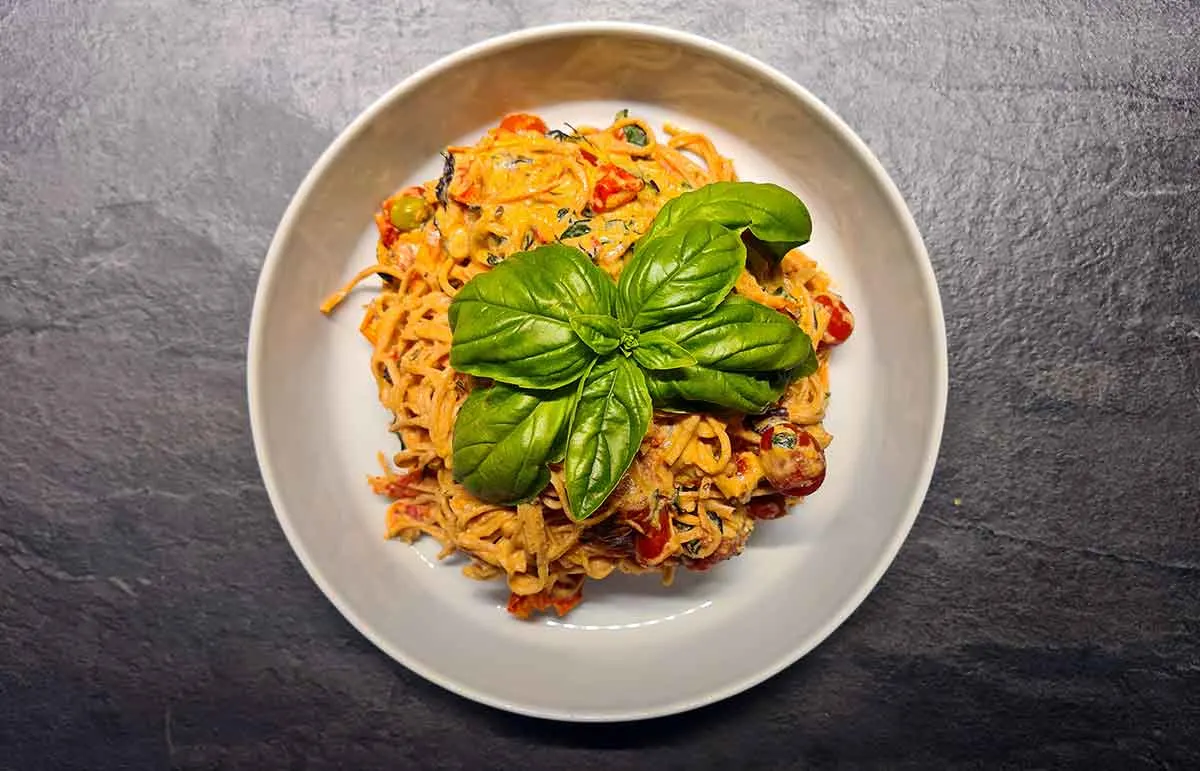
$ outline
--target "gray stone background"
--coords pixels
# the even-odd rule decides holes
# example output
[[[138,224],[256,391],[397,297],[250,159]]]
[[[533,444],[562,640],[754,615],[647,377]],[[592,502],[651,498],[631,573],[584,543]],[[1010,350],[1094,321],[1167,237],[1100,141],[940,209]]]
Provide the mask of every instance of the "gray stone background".
[[[1194,2],[914,2],[910,0],[717,2],[432,2],[0,0],[0,768],[396,768],[869,767],[1197,767],[1200,763],[1200,10]],[[941,287],[949,330],[951,387],[943,453],[922,515],[893,567],[858,613],[813,654],[758,689],[694,713],[632,726],[568,726],[509,716],[462,700],[420,680],[375,650],[323,599],[280,536],[253,459],[244,394],[244,344],[256,276],[280,213],[315,157],[359,110],[408,73],[468,43],[523,26],[588,17],[655,22],[707,35],[769,62],[811,89],[859,131],[899,184],[925,236]]]

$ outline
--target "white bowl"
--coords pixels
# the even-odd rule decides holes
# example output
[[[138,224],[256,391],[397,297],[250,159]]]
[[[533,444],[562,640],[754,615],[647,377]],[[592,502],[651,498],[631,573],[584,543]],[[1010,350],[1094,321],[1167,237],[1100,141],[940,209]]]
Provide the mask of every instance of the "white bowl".
[[[863,142],[820,101],[781,74],[741,53],[695,36],[644,26],[588,23],[530,29],[475,45],[416,73],[370,107],[323,154],[290,203],[269,250],[255,298],[247,358],[251,425],[264,480],[284,532],[310,575],[348,620],[383,651],[429,680],[476,701],[524,714],[579,721],[645,718],[683,711],[733,695],[785,668],[823,640],[858,606],[890,564],[920,508],[937,455],[947,391],[945,333],[937,287],[919,233],[898,191]],[[833,355],[828,482],[789,518],[759,524],[744,554],[703,575],[685,573],[668,589],[653,576],[615,578],[588,584],[585,603],[564,619],[519,622],[506,615],[504,584],[473,582],[460,574],[460,562],[437,563],[435,543],[408,545],[383,539],[385,504],[365,485],[379,450],[397,450],[368,369],[369,346],[355,331],[370,290],[362,289],[330,320],[317,311],[323,297],[372,260],[375,235],[371,217],[379,201],[399,187],[438,175],[444,145],[472,141],[508,111],[535,111],[551,123],[605,123],[623,106],[660,124],[664,118],[708,133],[745,180],[776,181],[799,193],[812,210],[815,236],[807,249],[834,278],[857,318],[856,334]]]

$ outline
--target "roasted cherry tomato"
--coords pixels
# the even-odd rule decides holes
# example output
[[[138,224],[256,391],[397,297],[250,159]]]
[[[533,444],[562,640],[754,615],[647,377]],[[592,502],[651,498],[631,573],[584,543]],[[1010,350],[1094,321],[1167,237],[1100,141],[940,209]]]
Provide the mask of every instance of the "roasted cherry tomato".
[[[837,345],[843,343],[852,334],[854,327],[854,319],[852,314],[844,303],[839,299],[824,295],[818,295],[815,300],[830,311],[830,320],[826,328],[822,342],[828,345]]]
[[[782,494],[773,494],[754,498],[747,504],[747,511],[750,517],[757,520],[774,519],[784,516],[787,512],[786,502]]]
[[[644,527],[645,533],[639,533],[635,535],[635,551],[639,562],[645,565],[653,565],[661,561],[672,534],[672,529],[669,513],[669,506],[663,505],[658,511],[657,522],[649,524],[649,512],[644,513],[643,518],[633,517]]]
[[[596,184],[592,194],[590,205],[593,211],[598,212],[610,211],[633,200],[644,185],[643,181],[629,172],[612,164],[606,163],[600,167],[603,175]]]
[[[582,587],[573,594],[563,599],[554,599],[546,590],[530,595],[518,595],[511,592],[507,607],[508,612],[522,619],[528,619],[533,613],[547,610],[552,608],[560,617],[564,615],[579,603],[582,598]]]
[[[775,489],[786,495],[807,496],[816,491],[824,481],[826,473],[826,462],[823,450],[818,442],[808,432],[792,423],[783,422],[770,425],[763,433],[760,442],[760,461],[767,479]]]
[[[420,491],[412,486],[421,480],[423,473],[420,469],[416,469],[391,478],[376,477],[371,480],[371,487],[376,494],[384,494],[395,500],[414,498]]]
[[[707,557],[696,560],[686,560],[686,565],[689,570],[704,572],[709,570],[716,564],[739,554],[745,546],[745,536],[737,537],[724,537],[715,551]]]
[[[515,113],[506,116],[499,125],[500,130],[516,133],[525,132],[531,132],[541,134],[545,134],[547,130],[547,126],[541,118],[534,115],[523,113]]]
[[[380,237],[380,241],[385,248],[390,248],[400,236],[400,231],[392,224],[386,211],[376,212],[375,219]]]

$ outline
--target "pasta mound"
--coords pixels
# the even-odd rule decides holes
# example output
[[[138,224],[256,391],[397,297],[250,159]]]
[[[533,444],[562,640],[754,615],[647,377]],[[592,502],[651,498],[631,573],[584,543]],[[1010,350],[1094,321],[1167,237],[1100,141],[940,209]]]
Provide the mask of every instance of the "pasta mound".
[[[515,253],[556,241],[584,250],[602,270],[617,277],[633,245],[668,199],[712,182],[736,179],[734,169],[706,136],[667,125],[661,140],[646,122],[622,112],[611,125],[550,132],[536,115],[512,115],[473,145],[448,147],[443,178],[405,189],[383,201],[375,219],[380,233],[376,260],[322,306],[329,313],[360,280],[378,273],[384,285],[368,304],[360,329],[372,347],[370,362],[381,402],[394,416],[390,429],[403,443],[390,459],[380,453],[383,472],[369,481],[376,492],[391,499],[386,515],[386,536],[411,542],[425,534],[440,542],[442,558],[459,552],[470,559],[463,572],[477,580],[505,578],[510,592],[509,610],[520,617],[551,609],[563,614],[580,602],[584,582],[613,574],[657,572],[669,584],[676,569],[704,570],[742,551],[758,520],[778,517],[825,479],[824,450],[833,439],[822,426],[829,390],[829,352],[849,335],[854,319],[815,262],[794,249],[777,265],[751,254],[733,292],[789,315],[817,345],[818,370],[792,383],[774,408],[763,415],[656,412],[631,468],[598,513],[579,523],[567,516],[561,467],[552,464],[549,485],[531,501],[510,507],[480,501],[454,480],[452,450],[455,417],[476,379],[449,367],[452,333],[446,316],[452,298],[465,283]],[[787,433],[789,442],[771,441]]]

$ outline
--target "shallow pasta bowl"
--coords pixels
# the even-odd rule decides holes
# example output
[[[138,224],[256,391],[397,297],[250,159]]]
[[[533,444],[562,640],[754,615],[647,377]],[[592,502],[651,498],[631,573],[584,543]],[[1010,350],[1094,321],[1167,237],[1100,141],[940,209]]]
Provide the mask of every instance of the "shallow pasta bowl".
[[[474,45],[411,76],[360,115],[319,159],[288,207],[268,253],[255,298],[248,353],[248,386],[253,435],[265,483],[283,530],[310,575],[348,620],[378,647],[415,672],[468,698],[515,712],[569,720],[626,720],[675,713],[728,697],[776,673],[812,649],[849,616],[881,577],[907,534],[926,493],[940,441],[947,387],[945,333],[937,287],[919,234],[899,193],[865,145],[820,101],[778,72],[728,48],[687,34],[626,24],[577,24],[528,30]],[[586,602],[566,617],[522,623],[507,616],[503,584],[473,582],[460,575],[461,562],[438,563],[436,543],[408,545],[383,539],[385,501],[371,494],[365,477],[377,469],[376,453],[397,449],[368,369],[369,347],[356,330],[369,290],[361,290],[331,319],[317,312],[321,300],[372,259],[376,236],[371,217],[380,200],[401,187],[439,175],[443,147],[473,140],[508,111],[538,112],[549,122],[605,124],[622,107],[661,125],[664,119],[708,134],[745,180],[775,181],[800,194],[813,212],[814,236],[806,251],[828,271],[857,317],[855,336],[833,355],[831,404],[825,424],[834,436],[826,485],[787,518],[760,524],[743,555],[704,574],[682,573],[670,588],[650,576],[613,578],[588,584]],[[587,77],[595,60],[609,62],[602,80]]]

